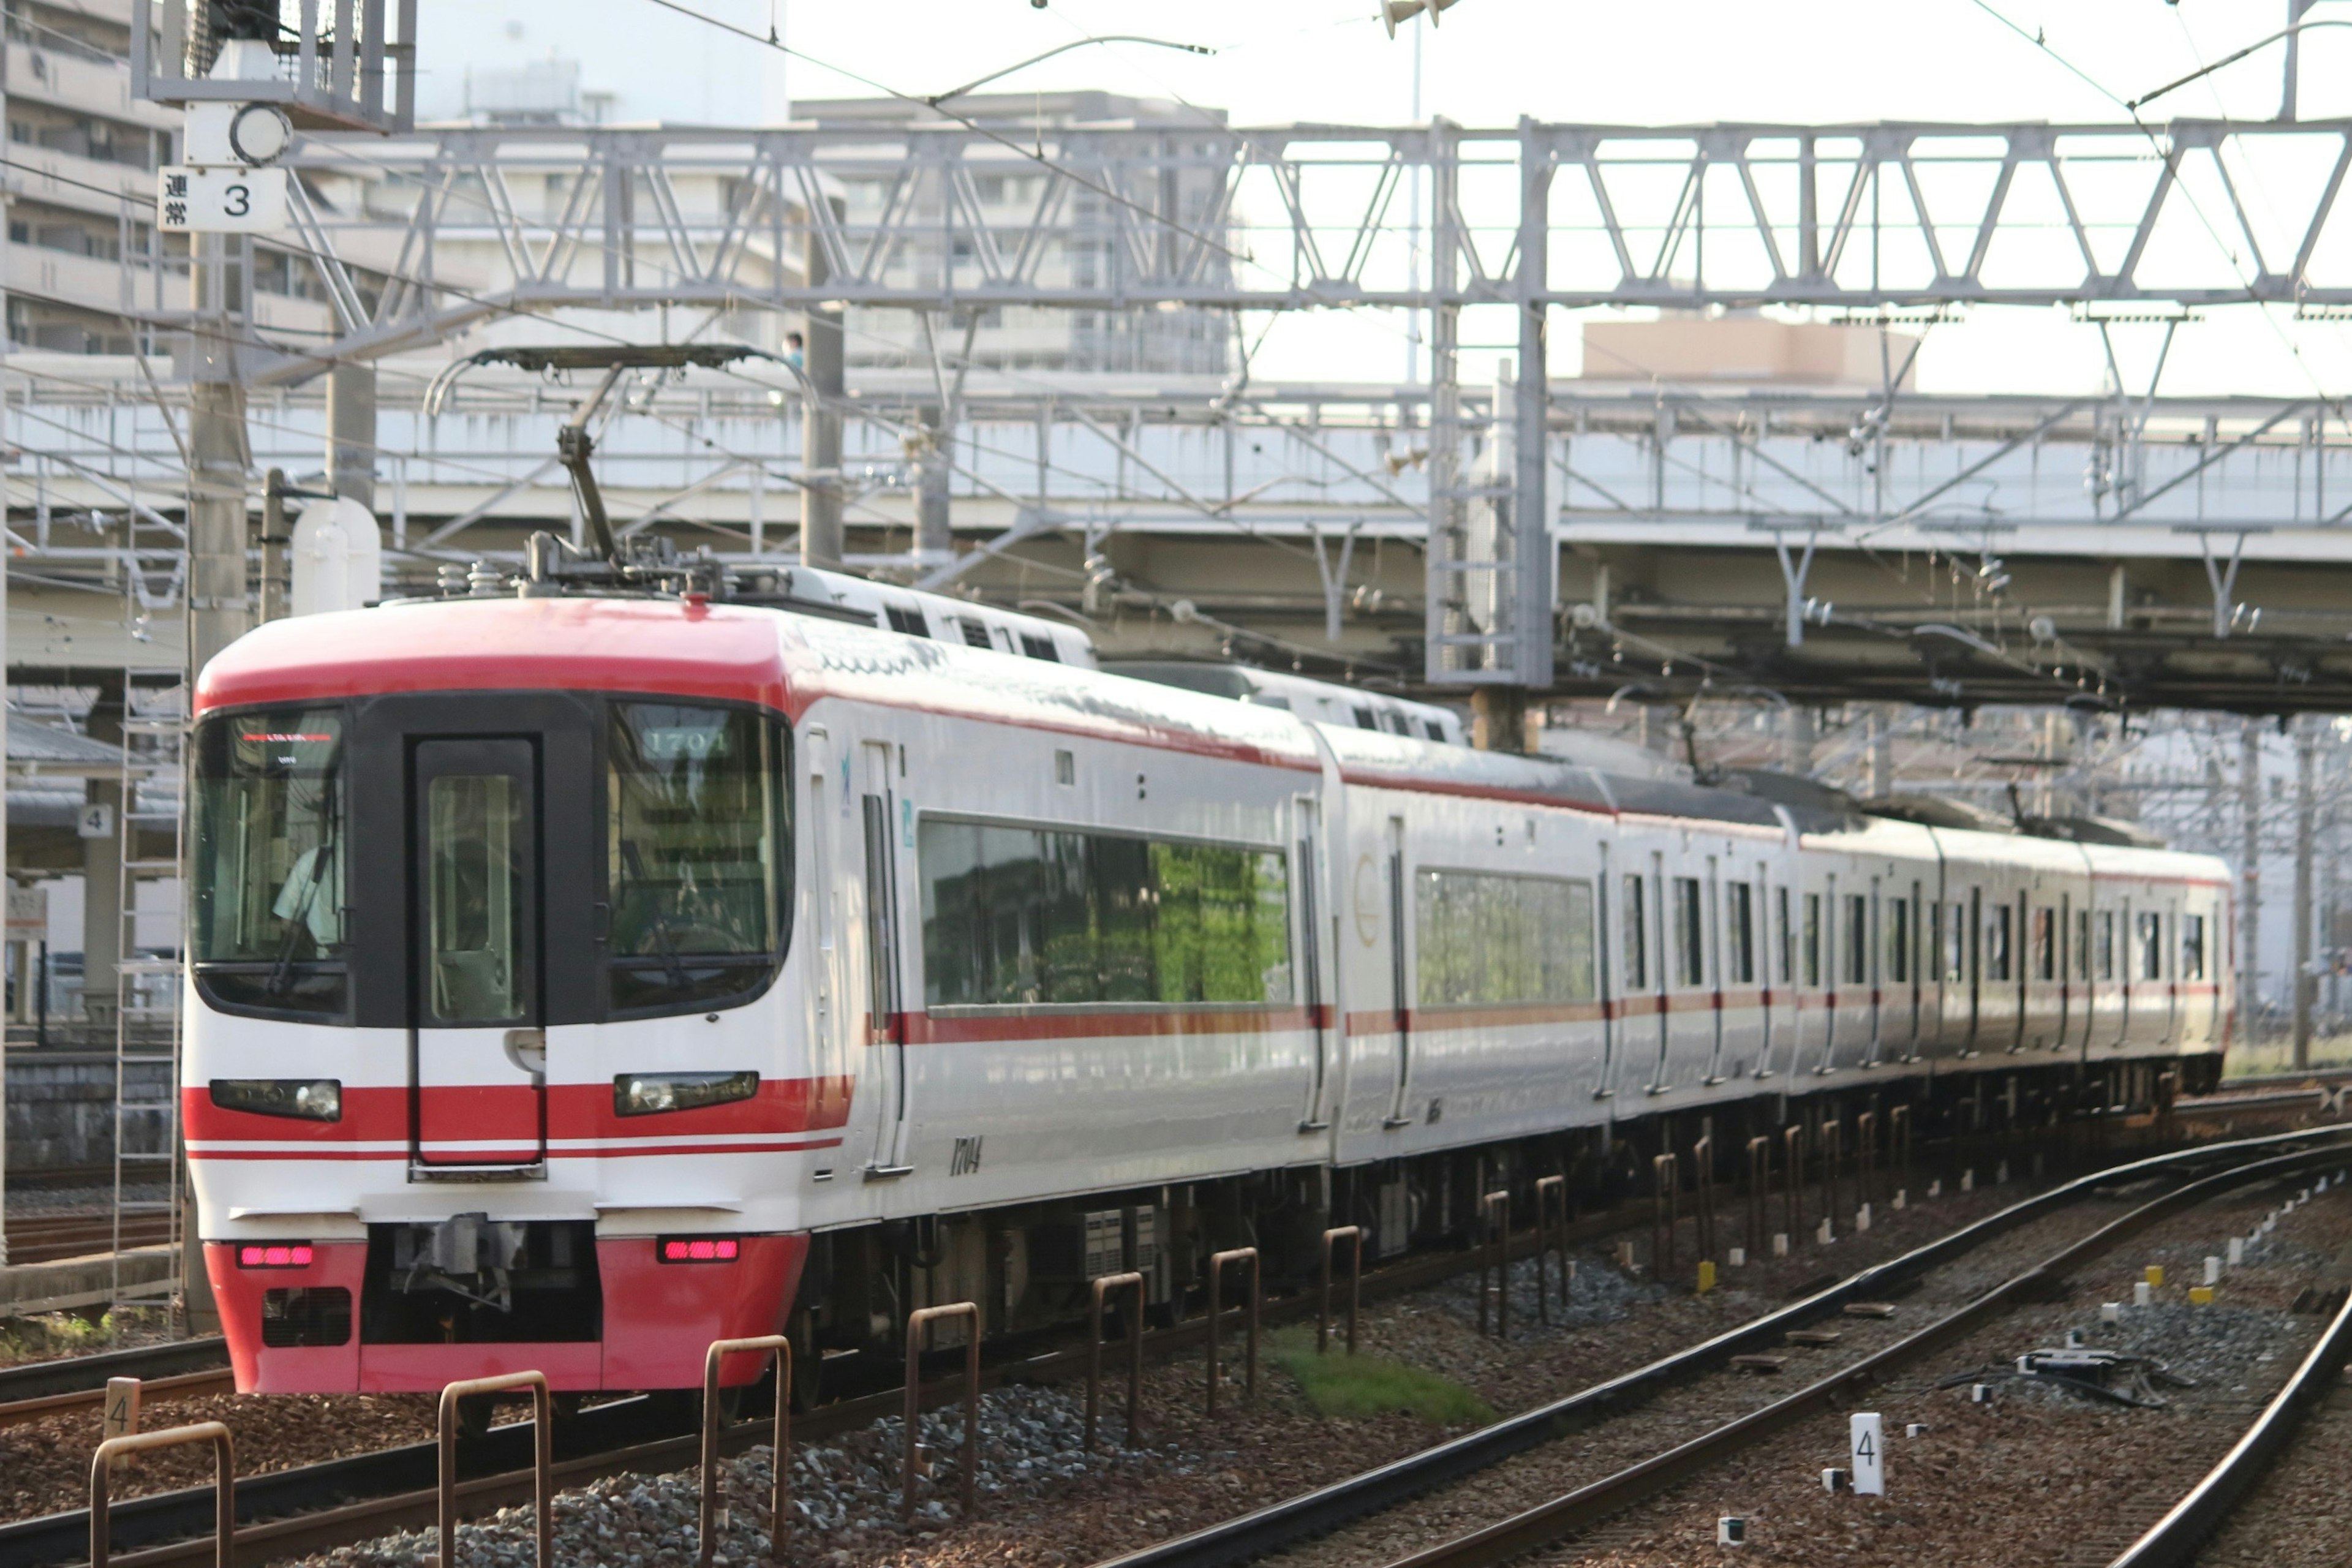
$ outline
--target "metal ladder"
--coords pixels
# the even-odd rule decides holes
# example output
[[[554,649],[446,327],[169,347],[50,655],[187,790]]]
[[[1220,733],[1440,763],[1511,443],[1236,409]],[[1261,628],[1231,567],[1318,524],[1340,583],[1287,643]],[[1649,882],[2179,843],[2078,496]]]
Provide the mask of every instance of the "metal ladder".
[[[182,668],[125,668],[121,746],[121,785],[117,824],[120,938],[115,985],[115,1126],[111,1297],[114,1312],[171,1310],[181,1290],[183,1167],[178,1118],[182,1035],[179,933],[154,929],[182,911],[140,909],[142,887],[183,878],[185,735],[189,721],[188,681]],[[170,1266],[161,1279],[126,1281],[122,1261],[126,1240],[152,1242],[153,1236],[128,1237],[126,1220],[163,1214]],[[140,856],[139,849],[168,842],[169,854]]]

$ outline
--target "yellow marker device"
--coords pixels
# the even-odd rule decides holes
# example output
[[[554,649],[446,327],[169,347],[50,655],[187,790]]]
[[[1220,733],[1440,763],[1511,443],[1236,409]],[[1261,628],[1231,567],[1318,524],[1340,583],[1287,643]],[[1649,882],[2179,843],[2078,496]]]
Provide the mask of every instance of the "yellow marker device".
[[[2192,1305],[2206,1306],[2211,1304],[2216,1294],[2212,1288],[2204,1286],[2197,1286],[2190,1289],[2189,1292],[2189,1299]]]
[[[2146,1268],[2146,1279],[2152,1288],[2161,1288],[2164,1283],[2164,1270],[2161,1265],[2150,1265]]]
[[[1716,1285],[1716,1265],[1712,1260],[1703,1259],[1697,1263],[1697,1293],[1703,1295],[1710,1293]]]

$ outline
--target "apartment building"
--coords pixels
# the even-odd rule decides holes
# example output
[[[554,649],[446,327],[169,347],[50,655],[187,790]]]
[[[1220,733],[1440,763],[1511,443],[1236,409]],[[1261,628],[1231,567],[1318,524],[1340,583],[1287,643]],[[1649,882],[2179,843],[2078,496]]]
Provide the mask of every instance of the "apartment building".
[[[971,336],[973,366],[992,370],[1223,374],[1232,361],[1232,320],[1226,313],[1199,310],[1108,312],[1012,306],[984,310]],[[1172,200],[1181,221],[1194,229],[1217,224],[1223,187],[1223,112],[1099,91],[969,95],[954,100],[958,112],[1017,139],[1038,129],[1171,127],[1156,139],[1160,151],[1201,156],[1202,168],[1180,174],[1161,200]],[[1095,283],[1107,274],[1134,217],[1100,195],[1082,191],[1068,195],[1053,221],[1058,237],[1036,275],[1041,285]],[[1009,161],[1004,172],[975,174],[968,194],[987,226],[1000,230],[1009,249],[1034,221],[1049,176],[1033,163]],[[929,354],[919,321],[908,311],[862,310],[849,311],[845,352],[851,366],[929,366]],[[902,99],[799,100],[793,106],[794,120],[860,129],[958,125]],[[896,173],[877,173],[843,180],[849,226],[875,223],[898,194]],[[971,240],[957,237],[947,255],[918,249],[898,261],[909,281],[936,282],[941,266],[970,259]],[[938,220],[941,203],[934,188],[912,192],[915,218]],[[970,320],[960,314],[948,327],[958,351]]]

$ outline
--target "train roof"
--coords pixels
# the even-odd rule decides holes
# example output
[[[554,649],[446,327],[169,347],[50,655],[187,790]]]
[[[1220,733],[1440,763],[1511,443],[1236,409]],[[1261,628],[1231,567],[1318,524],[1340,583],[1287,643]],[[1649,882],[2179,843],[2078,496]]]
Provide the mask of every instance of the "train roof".
[[[1465,741],[1461,716],[1450,708],[1385,692],[1245,665],[1199,660],[1113,659],[1100,664],[1108,671],[1151,682],[1286,710],[1310,722],[1327,722],[1459,744]]]
[[[1327,752],[1353,784],[1663,818],[1817,835],[1864,835],[1897,826],[1823,785],[1778,775],[1737,775],[1729,786],[1611,773],[1547,757],[1512,755],[1339,723],[1308,724],[1286,710],[1128,678],[1068,661],[1009,653],[1003,647],[889,631],[854,618],[780,613],[778,607],[662,598],[488,596],[425,600],[270,622],[242,637],[205,667],[197,683],[197,710],[349,700],[379,693],[546,689],[676,696],[755,703],[797,717],[820,698],[834,697],[1319,773]],[[2052,835],[2040,840],[2053,853],[2120,875],[2177,875],[2210,858],[2147,847],[2063,841]],[[2019,840],[1937,826],[1937,838],[1961,849],[1972,839],[1989,852]]]

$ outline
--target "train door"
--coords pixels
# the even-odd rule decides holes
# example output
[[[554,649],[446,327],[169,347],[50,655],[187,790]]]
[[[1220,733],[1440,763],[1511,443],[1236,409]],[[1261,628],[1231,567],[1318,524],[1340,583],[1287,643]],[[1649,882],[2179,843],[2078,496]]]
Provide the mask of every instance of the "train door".
[[[2187,1044],[2202,1045],[2212,1044],[2216,988],[2213,984],[2213,936],[2215,926],[2212,903],[2200,896],[2193,908],[2185,903],[2180,921],[2179,987],[2182,1001],[2182,1041]]]
[[[803,737],[809,792],[804,832],[810,845],[810,941],[805,960],[812,1037],[824,1060],[844,1065],[857,1059],[847,1052],[838,1005],[841,910],[839,879],[836,873],[840,809],[834,802],[842,783],[832,774],[830,738],[824,728],[812,726]]]
[[[1887,921],[1885,879],[1875,874],[1870,878],[1866,909],[1869,1006],[1867,1042],[1863,1054],[1864,1066],[1876,1066],[1883,1058],[1885,1026],[1885,992],[1891,977],[1886,967],[1886,941]]]
[[[1596,939],[1601,1010],[1601,1058],[1595,1098],[1607,1099],[1614,1096],[1621,1058],[1620,1040],[1624,1029],[1623,999],[1639,982],[1613,961],[1612,938],[1622,941],[1632,927],[1623,924],[1629,914],[1612,902],[1611,841],[1604,838],[1598,842],[1598,871],[1595,887],[1597,906]]]
[[[1296,841],[1292,879],[1297,892],[1299,995],[1305,1009],[1313,1062],[1305,1107],[1297,1127],[1302,1134],[1327,1131],[1330,1121],[1325,1108],[1329,1092],[1330,1041],[1331,1034],[1322,963],[1318,841],[1320,831],[1318,804],[1313,796],[1295,796]]]
[[[411,1012],[413,1157],[421,1166],[519,1167],[542,1164],[546,1147],[545,1046],[541,992],[540,787],[537,744],[528,738],[420,739],[410,752],[412,940],[417,944]]]
[[[1396,1071],[1391,1105],[1383,1124],[1389,1130],[1400,1129],[1412,1124],[1407,1107],[1412,1068],[1412,968],[1408,940],[1408,920],[1411,905],[1405,855],[1404,823],[1401,817],[1391,817],[1388,827],[1386,886],[1389,893],[1390,963],[1393,1027],[1396,1039]]]
[[[858,818],[862,848],[866,1025],[862,1032],[867,1097],[876,1121],[866,1176],[871,1181],[905,1175],[912,1170],[908,1124],[912,1091],[906,1057],[906,1012],[902,1000],[897,862],[898,811],[891,770],[898,750],[892,742],[866,741],[861,746]]]

